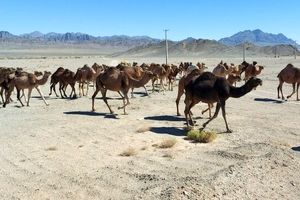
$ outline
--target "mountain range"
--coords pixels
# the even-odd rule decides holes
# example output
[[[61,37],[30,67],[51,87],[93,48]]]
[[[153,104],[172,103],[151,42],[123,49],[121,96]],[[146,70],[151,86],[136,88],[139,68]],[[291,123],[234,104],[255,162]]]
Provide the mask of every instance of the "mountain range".
[[[104,36],[105,37],[91,35],[83,33],[73,33],[69,32],[65,33],[55,33],[53,32],[45,34],[37,31],[30,33],[18,35],[14,35],[6,31],[0,31],[0,48],[5,48],[11,45],[16,45],[13,47],[24,48],[65,47],[70,48],[84,48],[103,49],[113,47],[115,56],[159,56],[164,55],[165,47],[165,42],[159,39],[152,38],[147,36],[128,36],[124,35]],[[252,31],[246,30],[235,34],[229,37],[223,38],[219,40],[196,39],[190,37],[180,41],[168,41],[169,47],[169,52],[170,56],[209,56],[222,55],[227,56],[236,55],[240,55],[243,50],[243,45],[246,44],[247,55],[251,55],[274,56],[275,54],[284,55],[293,55],[294,53],[299,54],[299,45],[293,40],[288,38],[282,34],[278,34],[266,33],[258,29]]]
[[[233,46],[241,44],[245,42],[252,43],[259,46],[267,46],[283,44],[288,44],[297,46],[297,42],[287,37],[281,33],[277,34],[267,33],[264,32],[259,29],[257,29],[252,31],[251,30],[247,30],[239,32],[229,37],[223,38],[218,41],[222,43],[224,43],[222,44]]]

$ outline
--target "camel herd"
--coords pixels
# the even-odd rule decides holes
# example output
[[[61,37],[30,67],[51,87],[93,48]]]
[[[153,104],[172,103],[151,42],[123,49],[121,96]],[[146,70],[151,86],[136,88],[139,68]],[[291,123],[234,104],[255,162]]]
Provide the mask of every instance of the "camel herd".
[[[174,84],[179,77],[176,107],[177,115],[180,115],[179,108],[180,97],[185,93],[185,107],[184,112],[188,128],[194,125],[191,108],[200,102],[207,103],[208,108],[202,111],[202,114],[209,110],[209,120],[203,124],[203,128],[212,120],[216,118],[221,108],[227,131],[231,131],[228,126],[226,118],[225,103],[229,97],[238,98],[248,93],[262,83],[261,79],[256,78],[262,71],[265,67],[258,65],[255,61],[252,63],[243,62],[237,66],[232,63],[229,65],[222,61],[210,72],[206,71],[207,69],[204,63],[198,63],[195,65],[189,62],[182,62],[178,66],[173,64],[169,65],[153,63],[149,64],[144,63],[139,65],[135,61],[132,65],[128,63],[121,63],[116,66],[99,65],[95,62],[90,68],[88,65],[78,68],[76,72],[60,67],[52,74],[47,71],[43,73],[35,71],[34,73],[25,72],[22,68],[8,68],[0,67],[0,91],[3,107],[12,101],[11,97],[15,88],[17,93],[17,99],[23,107],[22,97],[29,107],[29,104],[32,90],[35,88],[47,106],[48,104],[40,90],[40,86],[45,84],[50,77],[50,97],[53,91],[58,98],[59,96],[55,89],[57,84],[59,88],[59,93],[61,98],[75,98],[88,95],[89,86],[93,83],[94,92],[92,96],[92,110],[95,111],[95,99],[100,90],[103,100],[112,114],[113,111],[108,103],[106,94],[108,90],[118,92],[123,101],[123,105],[119,107],[126,114],[126,106],[130,104],[128,93],[131,91],[131,98],[134,98],[133,92],[134,88],[144,87],[146,95],[149,95],[145,85],[151,81],[152,87],[152,91],[164,92],[167,90],[173,90]],[[300,69],[288,64],[278,75],[279,81],[279,85],[277,89],[278,97],[284,99],[282,91],[282,86],[284,82],[288,83],[293,85],[293,92],[286,97],[289,98],[296,93],[299,101],[298,92],[300,81]],[[245,83],[242,87],[236,87],[236,82],[241,81],[243,75]],[[211,117],[211,109],[216,102],[216,109],[214,115]],[[67,95],[66,90],[69,85],[71,88],[71,93]],[[75,86],[78,82],[78,95],[77,95]],[[28,90],[27,97],[24,92],[25,88]]]

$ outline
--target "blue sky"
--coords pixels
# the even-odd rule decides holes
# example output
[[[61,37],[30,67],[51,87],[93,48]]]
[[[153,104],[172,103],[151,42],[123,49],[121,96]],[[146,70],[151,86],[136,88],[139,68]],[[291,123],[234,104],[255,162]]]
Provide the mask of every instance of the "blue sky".
[[[189,37],[213,39],[219,39],[223,37],[229,36],[239,31],[248,29],[252,30],[258,28],[266,32],[275,33],[282,33],[300,43],[300,0],[180,0],[68,0],[0,0],[0,30],[6,30],[14,34],[26,33],[38,30],[44,33],[51,32],[81,32],[99,36],[119,35],[122,34],[133,36],[138,35],[146,35],[160,39],[164,37],[163,29],[167,28],[170,29],[169,38],[173,40],[180,40]]]

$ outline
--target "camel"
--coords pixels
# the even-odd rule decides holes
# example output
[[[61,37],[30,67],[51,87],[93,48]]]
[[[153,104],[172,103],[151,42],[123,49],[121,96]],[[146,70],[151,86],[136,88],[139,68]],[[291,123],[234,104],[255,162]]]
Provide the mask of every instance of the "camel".
[[[67,99],[67,96],[65,92],[68,85],[72,86],[71,87],[71,92],[69,96],[69,98],[72,98],[72,94],[73,94],[73,98],[75,98],[77,97],[75,89],[76,80],[75,73],[72,71],[68,69],[65,69],[63,73],[60,75],[59,86],[59,90],[62,98],[66,97]]]
[[[15,86],[17,90],[17,97],[23,107],[24,105],[21,100],[20,95],[20,91],[23,89],[28,89],[28,95],[27,106],[29,106],[30,96],[31,98],[31,93],[33,88],[37,88],[36,89],[40,95],[44,102],[47,106],[49,105],[46,101],[44,97],[39,88],[40,85],[44,85],[47,81],[49,77],[51,74],[51,72],[49,72],[45,71],[42,78],[41,79],[37,79],[37,77],[33,74],[29,73],[27,74],[23,74],[19,76],[15,76],[12,80],[10,84],[11,87],[9,88],[14,88],[12,87]],[[6,96],[6,101],[3,106],[4,107],[5,107],[7,103],[12,91],[12,89],[8,92],[7,98]]]
[[[153,74],[157,75],[158,78],[153,78],[152,81],[152,90],[154,93],[155,89],[155,83],[159,78],[160,82],[160,85],[159,92],[162,91],[164,92],[166,89],[165,89],[163,80],[165,80],[167,76],[170,72],[171,71],[167,72],[165,68],[166,67],[160,66],[162,65],[152,63],[149,67],[149,72],[150,70]]]
[[[173,91],[173,83],[175,82],[176,78],[176,77],[181,71],[182,70],[175,65],[170,66],[172,67],[172,70],[169,74],[167,78],[168,78],[168,89],[169,91]]]
[[[97,74],[95,70],[87,65],[85,65],[81,68],[78,68],[76,73],[75,75],[76,79],[79,84],[79,96],[86,96],[88,95],[89,83],[89,82],[93,82],[97,78]],[[87,87],[86,94],[84,94],[84,84],[87,84]]]
[[[295,87],[297,83],[297,92],[296,90],[297,96],[297,101],[299,101],[298,93],[300,82],[300,68],[295,67],[291,64],[288,64],[285,68],[281,70],[277,77],[279,78],[279,84],[277,88],[278,98],[280,98],[279,90],[281,93],[281,97],[284,101],[284,98],[282,90],[282,86],[284,82],[288,83],[293,85],[293,92],[289,95],[286,97],[289,98],[295,93]]]
[[[133,92],[134,88],[136,88],[143,87],[145,90],[146,95],[149,96],[149,95],[145,86],[150,80],[158,76],[154,74],[150,71],[144,71],[143,74],[138,81],[131,79],[130,80],[130,85],[132,89],[131,96],[133,99],[134,97]]]
[[[144,71],[141,67],[137,66],[131,67],[128,66],[123,64],[120,64],[115,67],[120,70],[125,72],[125,73],[130,75],[132,77],[136,79],[142,78],[141,77]]]
[[[234,83],[236,87],[236,82],[239,81],[241,81],[241,79],[240,75],[237,75],[232,73],[228,75],[227,80],[231,86],[232,86]]]
[[[194,80],[189,83],[185,88],[186,92],[185,105],[185,111],[184,111],[188,128],[190,128],[189,120],[194,127],[194,123],[191,116],[190,109],[199,102],[212,103],[217,103],[216,109],[213,117],[203,124],[203,130],[207,125],[207,124],[217,117],[221,107],[224,121],[226,126],[227,132],[233,132],[229,129],[226,118],[225,103],[229,97],[238,98],[248,93],[253,89],[255,89],[258,85],[262,85],[262,80],[254,77],[250,78],[243,86],[239,87],[230,86],[228,82],[225,78],[217,76],[210,72],[205,72]]]
[[[203,67],[200,71],[200,69],[192,65],[191,66],[187,68],[187,74],[182,77],[179,81],[178,86],[178,91],[176,101],[177,116],[179,116],[181,115],[179,111],[179,104],[181,96],[183,95],[185,90],[185,86],[195,78],[202,74],[204,69]],[[210,109],[211,105],[209,105],[209,115],[211,118],[211,113]],[[207,110],[207,109],[203,111],[202,110],[202,114],[206,112]]]
[[[265,68],[262,66],[256,66],[256,62],[254,60],[253,64],[249,64],[248,67],[245,68],[245,76],[244,80],[246,81],[250,79],[251,77],[255,77],[261,73],[261,71]]]
[[[118,108],[119,109],[123,109],[125,115],[127,114],[125,110],[126,106],[130,104],[128,96],[128,92],[131,86],[130,85],[130,79],[132,79],[129,75],[125,74],[127,73],[119,70],[114,67],[110,67],[112,68],[109,68],[104,72],[99,75],[96,80],[96,89],[92,97],[92,111],[95,111],[94,102],[97,95],[99,91],[101,91],[103,99],[103,100],[109,109],[111,114],[113,114],[113,112],[108,103],[107,100],[106,96],[107,90],[116,91],[120,94],[122,98],[123,100],[123,106]],[[123,95],[121,95],[122,92]]]
[[[230,69],[225,62],[224,65],[222,60],[213,70],[213,74],[215,74],[217,76],[221,77],[225,77],[229,74],[231,73],[231,69]]]
[[[51,76],[50,85],[50,91],[49,95],[50,97],[52,93],[52,89],[55,93],[56,97],[60,97],[59,96],[56,91],[55,85],[58,83],[59,83],[60,79],[60,77],[63,73],[65,69],[63,67],[59,67]]]

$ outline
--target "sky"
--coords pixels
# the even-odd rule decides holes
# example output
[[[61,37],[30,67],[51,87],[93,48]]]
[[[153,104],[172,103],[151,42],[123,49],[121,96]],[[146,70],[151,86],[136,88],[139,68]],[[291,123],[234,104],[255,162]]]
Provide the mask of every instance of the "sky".
[[[0,30],[8,31],[13,34],[21,34],[35,31],[39,31],[43,33],[54,32],[62,33],[69,32],[80,32],[98,36],[124,35],[135,36],[145,35],[160,39],[164,38],[164,29],[169,29],[168,38],[172,40],[181,40],[189,37],[209,39],[213,39],[217,40],[224,37],[230,36],[240,31],[247,30],[261,29],[262,31],[270,33],[282,33],[299,43],[300,41],[300,0],[0,0]]]

